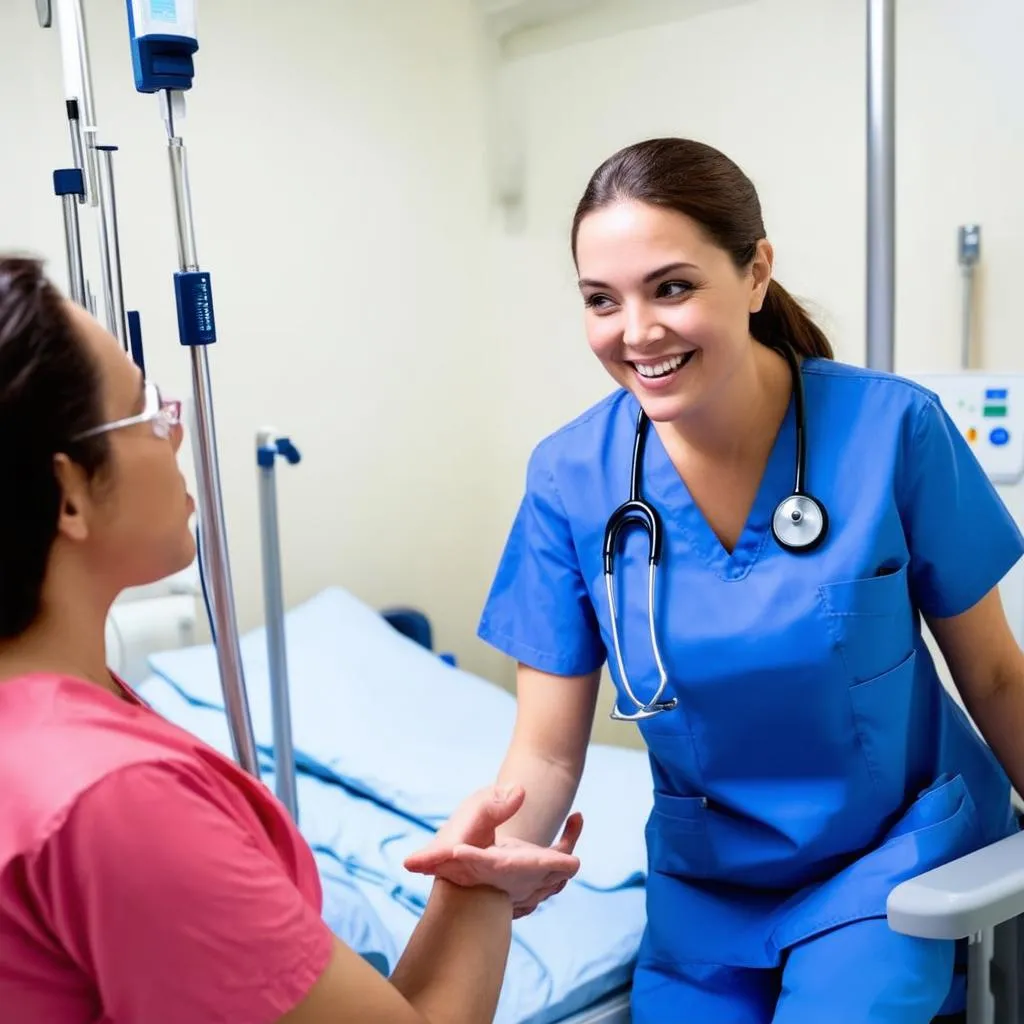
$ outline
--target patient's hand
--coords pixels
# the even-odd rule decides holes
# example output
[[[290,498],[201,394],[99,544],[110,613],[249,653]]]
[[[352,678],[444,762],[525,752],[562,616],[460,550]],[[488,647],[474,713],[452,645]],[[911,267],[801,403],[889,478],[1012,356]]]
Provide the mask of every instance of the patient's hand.
[[[579,869],[579,860],[572,853],[582,831],[582,816],[577,813],[568,818],[561,838],[552,847],[543,847],[513,838],[496,838],[496,829],[520,809],[525,795],[522,787],[510,787],[508,797],[503,800],[497,787],[487,787],[465,800],[425,848],[409,856],[404,863],[409,871],[436,876],[465,887],[484,885],[507,892],[512,899],[516,918],[529,914],[544,900],[560,891]]]

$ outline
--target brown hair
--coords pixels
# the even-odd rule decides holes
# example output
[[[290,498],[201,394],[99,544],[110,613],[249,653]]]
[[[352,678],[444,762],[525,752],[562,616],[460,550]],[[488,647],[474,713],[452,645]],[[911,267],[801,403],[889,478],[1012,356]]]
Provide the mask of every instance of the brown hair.
[[[755,257],[757,242],[766,237],[759,198],[752,182],[733,161],[717,150],[700,142],[675,138],[645,140],[616,152],[594,172],[576,209],[572,225],[571,244],[574,261],[580,224],[590,212],[617,201],[630,200],[672,209],[699,223],[713,243],[729,254],[738,270],[746,268]],[[787,342],[799,356],[833,359],[831,343],[802,306],[773,278],[769,283],[762,309],[750,317],[750,333],[761,343]]]
[[[42,588],[58,526],[61,493],[54,466],[54,455],[65,452],[92,477],[105,467],[110,446],[102,435],[76,442],[71,439],[101,422],[99,369],[76,334],[59,291],[44,277],[41,263],[33,258],[0,257],[0,475],[9,491],[0,503],[0,638],[13,638],[26,630],[39,615]]]

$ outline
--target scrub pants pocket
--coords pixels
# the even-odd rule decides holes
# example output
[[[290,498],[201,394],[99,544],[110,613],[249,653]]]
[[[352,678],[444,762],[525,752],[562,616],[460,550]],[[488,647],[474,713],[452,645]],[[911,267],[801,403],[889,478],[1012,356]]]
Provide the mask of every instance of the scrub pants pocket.
[[[670,968],[647,964],[638,967],[634,976],[631,994],[631,1024],[770,1024],[779,992],[778,972],[774,970],[754,970],[710,964],[685,964]]]
[[[942,1011],[953,982],[955,942],[921,939],[892,932],[885,918],[873,918],[852,923],[809,939],[791,950],[783,970],[781,994],[772,1024],[913,1024],[929,1024]]]

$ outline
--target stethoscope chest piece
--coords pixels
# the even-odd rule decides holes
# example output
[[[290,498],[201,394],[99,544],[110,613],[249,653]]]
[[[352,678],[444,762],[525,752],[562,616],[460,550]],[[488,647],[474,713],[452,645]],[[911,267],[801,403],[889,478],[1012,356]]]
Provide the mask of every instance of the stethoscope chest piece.
[[[827,514],[823,505],[811,496],[804,494],[794,494],[781,501],[775,511],[772,521],[772,532],[777,542],[785,549],[791,551],[808,551],[818,546],[824,538],[828,525]]]

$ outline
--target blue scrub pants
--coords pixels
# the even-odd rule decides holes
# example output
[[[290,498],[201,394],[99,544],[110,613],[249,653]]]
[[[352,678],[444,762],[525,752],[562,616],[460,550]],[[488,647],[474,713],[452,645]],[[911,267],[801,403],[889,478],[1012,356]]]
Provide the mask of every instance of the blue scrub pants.
[[[952,984],[955,943],[920,939],[893,933],[885,919],[869,919],[831,930],[791,949],[780,971],[698,964],[673,966],[670,970],[641,964],[635,974],[632,999],[632,1024],[819,1024],[928,1024],[942,1011]]]

